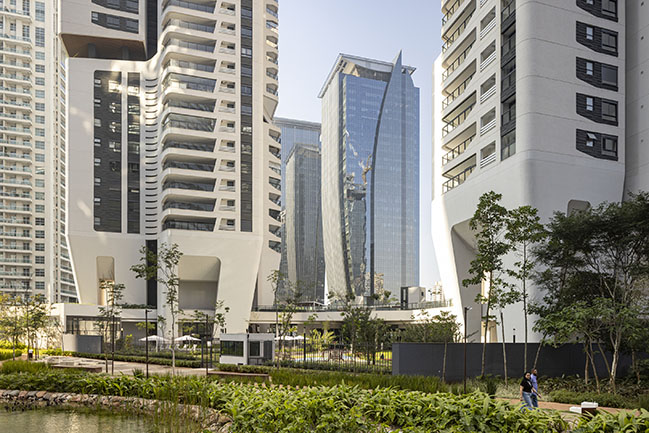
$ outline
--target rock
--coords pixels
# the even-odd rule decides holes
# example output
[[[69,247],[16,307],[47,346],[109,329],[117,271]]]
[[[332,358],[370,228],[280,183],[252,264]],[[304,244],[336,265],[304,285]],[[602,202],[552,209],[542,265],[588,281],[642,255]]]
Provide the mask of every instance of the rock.
[[[29,391],[27,395],[28,398],[34,398],[36,395],[36,391]]]
[[[53,395],[54,394],[47,392],[43,395],[42,399],[48,401],[53,400]]]
[[[40,391],[36,393],[36,397],[37,399],[41,399],[45,396],[46,392],[44,391]]]
[[[28,393],[28,391],[20,391],[19,396],[18,394],[18,398],[22,398],[21,399],[26,397]]]
[[[16,390],[12,390],[9,394],[9,396],[14,397],[18,396],[20,391]]]

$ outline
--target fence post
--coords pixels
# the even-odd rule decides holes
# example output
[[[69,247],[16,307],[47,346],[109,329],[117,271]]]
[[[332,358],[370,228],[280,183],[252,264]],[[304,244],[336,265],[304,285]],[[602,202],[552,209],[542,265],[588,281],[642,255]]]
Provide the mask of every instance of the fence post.
[[[305,369],[306,367],[306,358],[307,360],[306,351],[306,332],[304,332],[303,337],[304,337],[303,344],[303,363]]]

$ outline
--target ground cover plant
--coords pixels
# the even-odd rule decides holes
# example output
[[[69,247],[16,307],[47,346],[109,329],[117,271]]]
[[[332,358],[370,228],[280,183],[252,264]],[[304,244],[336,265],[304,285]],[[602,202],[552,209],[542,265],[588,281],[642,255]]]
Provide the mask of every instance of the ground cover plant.
[[[418,432],[440,431],[453,432],[564,432],[571,428],[580,433],[607,431],[644,432],[649,428],[649,412],[643,411],[638,415],[611,415],[603,413],[590,420],[581,420],[570,427],[557,412],[545,411],[523,412],[517,407],[478,391],[462,396],[436,392],[432,393],[392,388],[365,389],[345,384],[330,386],[297,386],[227,383],[194,376],[183,377],[153,376],[149,378],[126,376],[112,376],[74,372],[52,372],[47,370],[34,373],[0,373],[0,389],[39,390],[139,397],[211,407],[231,417],[233,422],[231,431],[239,433],[256,432],[385,432],[389,431]]]

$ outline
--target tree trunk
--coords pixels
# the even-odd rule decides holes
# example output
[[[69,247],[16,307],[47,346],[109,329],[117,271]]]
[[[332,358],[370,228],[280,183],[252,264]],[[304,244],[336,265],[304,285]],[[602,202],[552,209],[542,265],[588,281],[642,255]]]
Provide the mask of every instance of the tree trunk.
[[[614,394],[616,393],[616,377],[617,369],[619,362],[619,346],[620,346],[619,342],[620,340],[618,339],[614,347],[613,354],[613,359],[612,359],[610,375],[609,379],[609,383],[611,387]]]
[[[533,364],[533,368],[536,369],[537,367],[539,357],[541,349],[543,345],[544,341],[544,337],[543,337],[537,349],[534,362]]]
[[[491,298],[492,278],[492,274],[490,271],[489,278],[489,292],[487,298],[487,303],[485,319],[484,338],[482,354],[481,365],[481,377],[485,377],[485,366],[486,356],[487,340],[489,329],[489,317],[491,302],[490,303]]]
[[[598,343],[596,343],[599,350],[599,352],[602,357],[604,361],[609,378],[611,377],[611,365],[610,365],[605,353],[599,341],[596,342]]]
[[[503,360],[504,375],[505,383],[506,388],[508,385],[508,381],[507,360],[506,351],[505,334],[504,319],[504,315],[502,309],[500,310],[501,324],[502,338]]]
[[[589,383],[589,357],[587,347],[587,343],[585,340],[583,344],[583,349],[586,356],[585,357],[585,366],[584,375],[585,385],[587,386]]]
[[[641,381],[640,373],[639,368],[639,362],[637,358],[637,353],[636,349],[631,351],[632,363],[632,367],[636,376],[637,384],[638,385],[640,385]]]
[[[600,392],[600,385],[599,378],[597,373],[596,366],[594,360],[594,355],[592,349],[592,344],[589,340],[588,348],[589,346],[589,352],[587,355],[590,359],[593,371],[594,379],[595,377],[597,393],[599,394]]]
[[[445,382],[446,361],[447,357],[447,345],[448,343],[445,339],[444,346],[443,364],[442,375],[442,382]]]
[[[522,282],[523,290],[523,299],[524,321],[524,371],[526,372],[528,371],[527,367],[528,355],[528,319],[527,315],[526,292],[526,282],[524,277]],[[524,251],[524,258],[525,256],[525,249]],[[535,363],[536,365],[536,360]]]

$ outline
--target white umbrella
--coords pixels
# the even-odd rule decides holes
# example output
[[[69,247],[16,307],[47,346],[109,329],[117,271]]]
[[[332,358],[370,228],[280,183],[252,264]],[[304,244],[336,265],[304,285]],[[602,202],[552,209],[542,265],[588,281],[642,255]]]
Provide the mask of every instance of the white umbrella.
[[[151,341],[160,342],[164,342],[168,341],[168,340],[162,337],[155,335],[151,335],[153,336],[150,336],[139,339],[139,341],[146,341],[153,342]]]
[[[193,337],[190,335],[186,335],[176,338],[175,339],[176,342],[195,341],[200,341],[200,339],[198,338]]]

